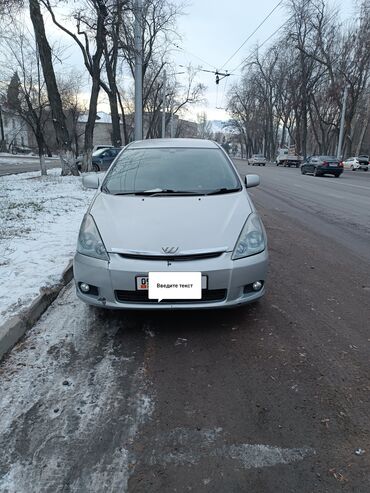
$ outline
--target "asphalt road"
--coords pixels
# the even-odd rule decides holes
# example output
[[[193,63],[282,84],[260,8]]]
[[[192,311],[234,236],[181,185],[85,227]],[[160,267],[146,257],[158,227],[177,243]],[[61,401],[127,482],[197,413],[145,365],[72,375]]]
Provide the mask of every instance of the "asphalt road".
[[[40,166],[38,157],[24,156],[20,155],[8,156],[0,155],[0,176],[36,171],[40,171]],[[58,168],[60,167],[60,163],[59,159],[55,158],[45,158],[47,169]]]
[[[347,173],[338,179],[301,176],[299,170],[279,167],[253,168],[239,163],[240,172],[259,172],[262,184],[250,192],[268,231],[271,261],[267,295],[259,304],[232,311],[171,313],[102,313],[79,303],[70,284],[28,335],[0,366],[0,492],[195,492],[230,493],[344,492],[369,493],[370,487],[370,173]]]

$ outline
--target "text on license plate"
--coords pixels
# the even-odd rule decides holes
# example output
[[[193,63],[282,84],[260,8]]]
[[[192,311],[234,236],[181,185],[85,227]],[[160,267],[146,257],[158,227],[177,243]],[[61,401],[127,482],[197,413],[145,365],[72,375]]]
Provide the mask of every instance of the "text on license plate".
[[[149,277],[147,276],[138,276],[140,277],[136,277],[136,289],[139,290],[148,290],[149,288]],[[202,283],[202,289],[207,289],[207,276],[203,275],[201,279]]]

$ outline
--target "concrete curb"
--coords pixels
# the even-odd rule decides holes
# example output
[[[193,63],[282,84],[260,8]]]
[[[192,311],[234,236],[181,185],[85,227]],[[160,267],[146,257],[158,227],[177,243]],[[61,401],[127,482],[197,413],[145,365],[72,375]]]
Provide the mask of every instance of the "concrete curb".
[[[70,261],[65,269],[64,269],[61,280],[58,284],[48,288],[41,288],[40,293],[30,306],[0,326],[0,361],[4,355],[10,351],[14,346],[23,336],[38,320],[45,311],[57,297],[61,290],[70,282],[73,277],[73,268],[72,261]]]

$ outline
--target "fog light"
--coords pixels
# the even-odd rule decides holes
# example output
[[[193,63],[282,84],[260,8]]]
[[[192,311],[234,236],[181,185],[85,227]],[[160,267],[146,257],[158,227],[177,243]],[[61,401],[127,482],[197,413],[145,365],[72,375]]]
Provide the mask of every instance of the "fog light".
[[[259,291],[262,287],[262,283],[261,281],[257,281],[253,283],[252,287],[254,291]]]
[[[84,283],[80,283],[80,288],[82,292],[87,293],[90,291],[90,286],[88,284]]]

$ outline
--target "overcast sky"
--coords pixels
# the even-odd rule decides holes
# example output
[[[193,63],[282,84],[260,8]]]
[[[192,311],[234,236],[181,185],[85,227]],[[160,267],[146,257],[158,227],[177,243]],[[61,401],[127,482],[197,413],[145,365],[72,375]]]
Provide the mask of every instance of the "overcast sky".
[[[183,37],[182,47],[184,51],[176,53],[176,62],[185,64],[189,62],[209,70],[222,69],[232,72],[256,45],[262,43],[287,19],[287,11],[283,6],[279,7],[231,60],[224,66],[226,62],[278,3],[278,0],[194,0],[186,10],[188,14],[179,19],[179,30]],[[213,74],[199,73],[199,79],[208,86],[207,94],[208,104],[206,108],[209,119],[227,119],[227,114],[222,110],[217,110],[216,107],[224,107],[226,103],[226,93],[231,84],[238,79],[241,71],[240,66],[235,74],[222,80],[217,88]],[[337,0],[329,3],[340,9],[342,21],[348,19],[353,11],[353,0]],[[212,66],[206,65],[205,61]]]
[[[287,10],[282,6],[278,7],[269,18],[231,60],[226,62],[278,3],[278,0],[190,0],[185,10],[185,14],[178,19],[178,31],[181,36],[181,40],[175,43],[182,49],[173,49],[172,56],[176,64],[175,70],[179,72],[183,70],[180,66],[190,64],[208,70],[228,71],[234,74],[222,80],[217,88],[215,81],[215,75],[200,71],[196,78],[207,86],[206,96],[207,104],[193,109],[186,116],[190,119],[195,119],[198,112],[206,111],[209,119],[217,119],[224,120],[228,118],[225,111],[215,107],[225,107],[227,91],[231,84],[239,79],[241,71],[240,63],[257,44],[263,43],[287,18]],[[349,19],[353,11],[354,0],[331,0],[330,5],[338,7],[342,21]],[[66,65],[73,67],[82,67],[82,59],[71,43],[70,39],[63,36],[62,41],[72,45],[69,51],[70,57]],[[109,111],[109,106],[102,100],[99,108]],[[60,32],[53,29],[53,35],[60,37]],[[178,75],[179,80],[184,76]],[[173,0],[174,4],[179,0]]]

